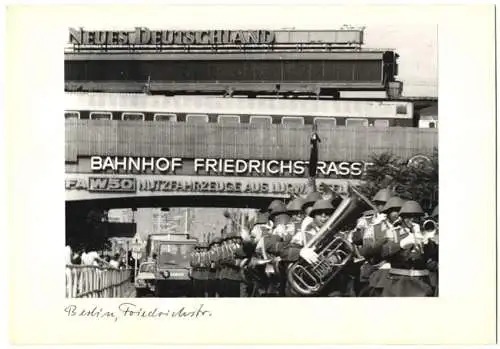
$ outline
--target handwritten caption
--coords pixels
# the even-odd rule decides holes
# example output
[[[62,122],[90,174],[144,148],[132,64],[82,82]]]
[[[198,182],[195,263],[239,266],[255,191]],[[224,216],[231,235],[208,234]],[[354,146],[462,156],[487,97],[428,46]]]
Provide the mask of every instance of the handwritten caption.
[[[147,309],[128,302],[119,304],[115,309],[106,309],[102,307],[96,306],[87,307],[87,308],[75,305],[69,305],[64,308],[64,310],[68,317],[80,317],[117,321],[120,319],[156,319],[161,318],[182,319],[189,319],[206,318],[212,316],[212,312],[205,309],[203,304],[190,309],[185,307],[181,307],[178,309],[160,309],[157,307],[151,309]]]

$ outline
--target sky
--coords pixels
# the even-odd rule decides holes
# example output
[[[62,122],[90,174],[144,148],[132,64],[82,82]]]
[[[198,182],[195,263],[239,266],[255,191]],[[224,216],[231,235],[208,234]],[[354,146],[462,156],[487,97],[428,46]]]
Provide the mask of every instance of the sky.
[[[395,49],[400,56],[399,61],[399,73],[398,80],[403,81],[403,95],[408,96],[428,96],[437,97],[438,93],[438,34],[436,25],[422,25],[399,25],[395,26],[383,25],[370,25],[365,28],[365,48],[384,48]]]

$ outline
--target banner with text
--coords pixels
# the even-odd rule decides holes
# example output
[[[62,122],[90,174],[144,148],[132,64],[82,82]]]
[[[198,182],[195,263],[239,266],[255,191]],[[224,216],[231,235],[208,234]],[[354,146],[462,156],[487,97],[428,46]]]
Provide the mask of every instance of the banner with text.
[[[308,161],[298,160],[259,160],[199,158],[191,159],[159,157],[100,156],[93,156],[89,158],[80,158],[74,170],[68,172],[87,173],[131,174],[191,175],[204,176],[226,176],[261,177],[297,177],[306,178]],[[352,162],[342,161],[318,161],[317,176],[321,178],[346,178],[359,179],[371,163],[359,161]]]
[[[292,194],[299,195],[305,194],[307,189],[307,181],[303,178],[272,178],[197,176],[147,175],[109,175],[103,174],[99,175],[87,174],[67,174],[65,180],[66,200],[78,200],[143,196],[209,195],[229,195],[275,197],[288,197]],[[348,183],[359,184],[360,180],[322,179],[318,179],[318,186],[325,184],[338,194],[346,192]]]

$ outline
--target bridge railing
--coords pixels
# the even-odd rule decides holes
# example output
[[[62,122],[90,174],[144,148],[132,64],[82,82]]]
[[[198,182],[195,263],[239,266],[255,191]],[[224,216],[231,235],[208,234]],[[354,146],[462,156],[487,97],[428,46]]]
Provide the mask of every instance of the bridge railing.
[[[131,269],[118,269],[104,268],[96,266],[70,265],[66,265],[66,298],[117,298],[125,296],[130,284]]]
[[[248,124],[233,125],[172,123],[164,122],[120,121],[108,120],[66,120],[66,162],[76,162],[78,157],[99,156],[151,156],[193,158],[268,159],[304,160],[309,158],[309,141],[311,134],[311,125],[271,125],[266,127]],[[391,152],[403,158],[408,158],[418,154],[430,155],[438,144],[438,130],[407,127],[391,127],[387,128],[365,127],[354,128],[344,127],[329,127],[317,129],[322,142],[319,147],[319,158],[331,161],[367,161],[375,153]]]

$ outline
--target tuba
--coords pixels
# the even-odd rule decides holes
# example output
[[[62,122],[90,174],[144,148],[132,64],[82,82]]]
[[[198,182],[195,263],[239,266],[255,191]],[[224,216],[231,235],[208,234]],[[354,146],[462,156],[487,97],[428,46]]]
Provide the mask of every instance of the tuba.
[[[313,248],[318,256],[318,262],[310,264],[301,258],[289,267],[287,273],[287,280],[292,289],[301,296],[311,296],[316,295],[324,289],[346,265],[349,262],[355,257],[355,250],[353,246],[346,236],[339,234],[339,230],[348,220],[353,218],[355,214],[359,214],[360,204],[358,197],[351,195],[344,198],[330,218],[321,228],[317,234],[304,247]],[[353,188],[350,189],[354,192]]]

